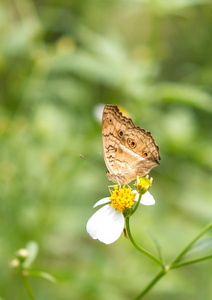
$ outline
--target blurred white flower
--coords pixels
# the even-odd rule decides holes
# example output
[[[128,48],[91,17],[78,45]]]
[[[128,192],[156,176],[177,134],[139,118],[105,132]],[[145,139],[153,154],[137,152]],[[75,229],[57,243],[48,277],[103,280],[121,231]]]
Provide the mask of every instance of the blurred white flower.
[[[96,105],[95,104],[94,111],[94,115],[97,121],[100,123],[102,122],[102,116],[103,110],[105,105],[101,103],[100,103]]]

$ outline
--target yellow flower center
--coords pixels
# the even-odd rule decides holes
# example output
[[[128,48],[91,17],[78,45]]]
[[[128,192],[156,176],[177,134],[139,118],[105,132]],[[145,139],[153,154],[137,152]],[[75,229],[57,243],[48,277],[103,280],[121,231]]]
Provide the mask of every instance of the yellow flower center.
[[[130,188],[126,188],[124,185],[123,188],[119,189],[117,185],[114,189],[110,198],[111,202],[111,204],[116,210],[121,211],[125,210],[127,208],[131,208],[134,203],[134,198],[135,200],[136,193],[133,193]]]

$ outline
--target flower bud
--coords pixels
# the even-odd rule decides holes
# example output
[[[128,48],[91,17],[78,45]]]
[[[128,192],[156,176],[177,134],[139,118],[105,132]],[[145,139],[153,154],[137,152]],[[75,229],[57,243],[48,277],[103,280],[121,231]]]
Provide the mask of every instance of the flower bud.
[[[19,261],[25,261],[26,259],[29,255],[29,251],[27,249],[23,248],[21,249],[19,249],[17,253],[17,257],[21,260]]]
[[[137,179],[135,185],[137,192],[142,195],[145,194],[146,191],[148,191],[152,184],[153,180],[153,178],[150,178],[150,180],[148,175],[145,177],[141,177],[140,179],[137,175]]]
[[[10,262],[10,267],[14,269],[18,268],[20,265],[20,260],[16,258],[14,259]]]

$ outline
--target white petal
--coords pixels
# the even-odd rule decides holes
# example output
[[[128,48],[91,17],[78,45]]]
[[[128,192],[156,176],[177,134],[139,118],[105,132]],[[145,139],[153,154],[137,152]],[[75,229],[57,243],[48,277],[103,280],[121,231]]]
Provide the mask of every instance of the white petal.
[[[112,243],[117,240],[120,236],[123,230],[124,226],[124,218],[122,213],[115,210],[115,208],[110,205],[105,205],[96,212],[88,221],[86,227],[87,232],[88,232],[93,239],[97,239],[102,242],[106,244],[108,244]]]
[[[106,197],[102,199],[97,202],[96,203],[93,207],[94,207],[104,204],[105,204],[110,202],[109,198],[110,199],[109,197]]]
[[[143,194],[140,202],[140,204],[147,205],[153,205],[155,204],[155,200],[153,196],[147,191],[144,195]],[[135,202],[136,201],[138,201],[139,195],[136,190],[131,191],[134,193],[136,192]]]
[[[144,195],[142,195],[141,201],[140,203],[144,205],[153,205],[155,204],[155,200],[153,196],[147,191]]]

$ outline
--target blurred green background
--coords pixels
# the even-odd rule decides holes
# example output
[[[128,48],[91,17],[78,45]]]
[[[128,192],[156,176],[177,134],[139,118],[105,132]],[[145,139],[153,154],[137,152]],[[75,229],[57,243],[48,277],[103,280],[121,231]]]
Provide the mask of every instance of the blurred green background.
[[[0,221],[0,300],[28,299],[20,277],[9,268],[9,264],[16,250],[25,246],[28,241],[35,240],[41,249],[32,269],[49,272],[58,279],[56,285],[36,277],[30,280],[36,299],[61,299],[124,300],[133,299],[158,271],[158,267],[146,257],[139,254],[123,236],[115,243],[107,246],[91,239],[85,230],[86,222],[95,211],[92,207],[96,201],[108,195],[108,182],[104,170],[78,157],[81,154],[103,165],[101,139],[101,123],[98,118],[98,109],[101,104],[116,104],[125,109],[136,124],[151,132],[159,146],[162,160],[160,166],[151,171],[154,181],[151,191],[157,202],[154,207],[141,207],[132,219],[132,232],[139,243],[155,254],[155,247],[146,230],[151,231],[161,244],[167,262],[171,261],[194,236],[212,219],[211,197],[212,193],[212,24],[212,1],[196,0],[130,0],[104,1],[86,0],[82,1],[66,0],[6,0],[0,4]],[[145,298],[149,300],[203,300],[212,300],[212,261],[207,261],[173,271],[163,278]]]

